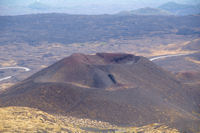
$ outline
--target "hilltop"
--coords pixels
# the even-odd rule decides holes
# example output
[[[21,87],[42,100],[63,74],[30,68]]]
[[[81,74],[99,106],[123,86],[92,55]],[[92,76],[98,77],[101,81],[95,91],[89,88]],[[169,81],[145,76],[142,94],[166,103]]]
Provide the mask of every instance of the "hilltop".
[[[174,2],[169,2],[164,4],[158,7],[161,8],[159,9],[165,10],[169,12],[174,14],[175,15],[192,15],[199,14],[200,12],[200,4],[193,5],[185,4],[181,4]]]
[[[67,115],[73,116],[79,118],[86,118],[108,122],[112,124],[124,126],[137,126],[146,125],[150,123],[163,123],[168,124],[181,130],[181,131],[196,130],[199,119],[198,114],[198,103],[191,98],[197,96],[195,95],[188,94],[186,89],[182,85],[174,76],[143,57],[137,56],[131,54],[117,53],[98,53],[94,55],[74,54],[44,69],[18,84],[8,89],[0,94],[0,103],[1,107],[12,106],[24,106],[33,108],[37,108],[48,113]]]

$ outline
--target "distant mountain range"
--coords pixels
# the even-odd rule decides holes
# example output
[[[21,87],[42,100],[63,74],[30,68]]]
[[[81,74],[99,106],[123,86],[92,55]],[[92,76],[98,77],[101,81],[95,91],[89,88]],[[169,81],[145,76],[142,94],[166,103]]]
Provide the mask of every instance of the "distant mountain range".
[[[0,11],[1,9],[0,15],[20,15],[24,14],[41,13],[50,13],[55,12],[73,14],[116,14],[123,11],[131,11],[130,15],[131,14],[146,15],[168,15],[172,13],[175,15],[183,15],[198,14],[199,12],[199,7],[198,2],[194,0],[190,2],[186,0],[185,0],[179,4],[174,2],[179,2],[181,1],[170,2],[168,1],[170,0],[160,1],[162,0],[154,1],[155,0],[148,1],[142,0],[138,2],[139,1],[133,0],[116,0],[114,3],[112,0],[104,1],[99,1],[95,0],[91,1],[81,0],[73,1],[69,0],[63,1],[64,0],[58,1],[49,1],[45,0],[41,1],[31,1],[17,0],[14,2],[10,0],[4,1],[6,0],[2,0],[1,2],[0,0]],[[156,8],[159,7],[159,9],[154,9],[152,8]],[[149,7],[153,9],[145,8]]]
[[[119,15],[173,15],[173,14],[167,11],[161,9],[155,8],[145,7],[147,8],[141,8],[136,10],[130,11],[124,11],[119,13]]]
[[[180,4],[174,2],[171,2],[164,4],[159,7],[160,9],[165,10],[169,12],[174,14],[175,15],[188,15],[199,14],[200,12],[200,4],[196,5],[192,5]]]
[[[200,4],[196,5],[192,5],[180,4],[173,2],[170,2],[166,3],[162,5],[157,8],[145,7],[147,8],[142,8],[130,11],[125,11],[118,13],[121,15],[182,15],[180,16],[186,15],[190,15],[199,14],[200,12]]]
[[[137,10],[128,11],[124,11],[120,12],[121,15],[124,14],[128,15],[126,14],[143,15],[188,15],[199,14],[200,12],[200,4],[196,5],[180,4],[173,2],[169,2],[162,5],[157,8],[148,7],[136,9]],[[59,9],[54,7],[55,8],[53,8],[50,6],[40,2],[35,2],[31,4],[27,7],[36,10],[44,10],[49,11],[53,9],[59,11],[60,10],[65,11],[68,10],[64,8],[64,5],[62,9],[61,6]],[[87,6],[90,6],[89,10],[98,10],[101,6],[97,4],[91,4],[86,6],[86,5],[82,7],[75,6],[75,7],[71,8],[73,11],[73,8],[76,10],[83,8],[87,8]],[[118,10],[114,8],[113,8],[113,10]],[[115,6],[117,5],[112,5]]]

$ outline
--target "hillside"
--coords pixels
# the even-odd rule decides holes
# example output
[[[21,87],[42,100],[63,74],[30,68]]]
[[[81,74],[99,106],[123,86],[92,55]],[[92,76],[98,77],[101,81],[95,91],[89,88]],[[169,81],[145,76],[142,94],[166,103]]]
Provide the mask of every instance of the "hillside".
[[[193,41],[186,45],[181,49],[186,50],[194,50],[198,51],[200,48],[200,44],[199,46],[200,43],[200,39],[197,39]]]
[[[21,107],[9,107],[5,108],[0,108],[0,132],[62,132],[66,131],[71,132],[83,132],[83,130],[79,129],[77,129],[79,128],[69,124],[65,124],[65,123],[58,119],[54,116],[48,114],[39,110],[31,108]]]
[[[115,53],[117,54],[102,53],[98,53],[94,55],[74,54],[37,73],[20,83],[0,94],[0,103],[1,107],[12,106],[23,106],[40,109],[49,113],[57,114],[68,115],[80,118],[86,118],[108,122],[112,124],[127,126],[137,126],[146,125],[152,123],[164,123],[173,127],[175,127],[182,131],[189,131],[198,130],[199,118],[198,113],[199,103],[195,101],[194,102],[192,97],[196,97],[195,93],[188,95],[186,88],[183,87],[181,83],[177,81],[175,77],[154,64],[147,59],[143,57],[136,56],[129,54]]]
[[[161,37],[165,35],[182,35],[199,36],[200,32],[199,28],[200,26],[199,19],[200,21],[200,16],[196,15],[197,16],[152,16],[118,15],[78,15],[56,14],[38,14],[36,15],[7,16],[1,16],[0,19],[0,45],[13,44],[20,44],[20,45],[25,43],[31,45],[40,45],[44,43],[59,43],[67,45],[67,44],[80,43],[97,42],[95,41],[105,42],[114,39],[126,40],[128,39],[146,37]]]
[[[165,125],[158,124],[156,123],[149,125],[148,125],[141,127],[118,127],[110,125],[104,122],[100,122],[94,121],[87,119],[80,119],[69,117],[59,116],[59,117],[51,115],[39,110],[31,108],[23,107],[9,107],[5,108],[0,108],[0,132],[70,132],[75,133],[79,132],[84,133],[92,132],[113,131],[117,132],[124,131],[147,132],[145,131],[158,133],[160,132],[177,133],[179,132],[175,129],[170,128]]]

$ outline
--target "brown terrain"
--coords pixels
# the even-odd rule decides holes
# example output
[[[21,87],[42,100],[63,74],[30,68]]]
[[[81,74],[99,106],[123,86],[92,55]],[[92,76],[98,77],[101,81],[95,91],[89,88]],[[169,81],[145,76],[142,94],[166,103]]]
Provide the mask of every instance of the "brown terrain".
[[[48,113],[74,116],[78,118],[86,118],[108,122],[112,124],[124,126],[139,126],[154,123],[164,123],[180,130],[180,131],[191,132],[199,130],[199,111],[199,103],[198,99],[199,95],[195,93],[189,92],[187,86],[178,81],[175,76],[159,67],[145,58],[140,56],[135,56],[131,54],[115,53],[98,53],[94,55],[74,54],[42,70],[25,80],[0,93],[0,103],[1,107],[14,106],[24,106],[33,108],[37,108]]]
[[[6,88],[13,84],[23,80],[28,77],[42,69],[60,60],[65,57],[75,53],[94,54],[98,52],[122,52],[144,56],[150,58],[156,56],[172,54],[193,53],[198,51],[197,47],[195,50],[183,49],[183,47],[192,45],[194,43],[200,40],[196,38],[198,37],[187,36],[168,35],[161,37],[145,37],[126,39],[110,39],[109,41],[101,42],[102,41],[83,43],[75,43],[66,45],[58,43],[43,43],[39,45],[34,46],[24,43],[20,43],[15,45],[11,44],[3,45],[0,46],[0,57],[4,57],[0,59],[0,67],[15,66],[19,66],[28,67],[32,71],[26,72],[19,70],[12,70],[12,69],[4,71],[0,70],[0,77],[4,77],[9,76],[14,74],[14,78],[1,82],[0,88]],[[176,60],[171,63],[170,62],[162,63],[167,61],[163,60],[158,60],[154,62],[161,66],[170,71],[175,71],[181,68],[185,70],[184,67],[188,67],[189,71],[195,69],[198,67],[195,62],[188,61],[187,65],[182,63],[180,68],[179,65],[180,63]],[[175,58],[176,57],[168,59],[171,60]]]
[[[0,68],[5,67],[21,66],[31,68],[29,72],[19,69],[12,69],[0,70],[0,79],[9,76],[13,76],[11,79],[0,81],[0,132],[94,132],[113,131],[118,132],[161,133],[175,133],[179,132],[183,133],[200,132],[200,76],[200,62],[199,15],[182,16],[124,16],[102,15],[98,16],[76,15],[54,14],[43,14],[39,15],[0,16]],[[151,58],[166,55],[174,55],[177,54],[186,54],[181,56],[160,59],[150,62],[147,58]],[[127,54],[102,54],[104,53],[94,54],[98,52],[119,53],[129,53]],[[85,53],[83,54],[72,54],[74,53]],[[131,55],[135,54],[139,56]]]

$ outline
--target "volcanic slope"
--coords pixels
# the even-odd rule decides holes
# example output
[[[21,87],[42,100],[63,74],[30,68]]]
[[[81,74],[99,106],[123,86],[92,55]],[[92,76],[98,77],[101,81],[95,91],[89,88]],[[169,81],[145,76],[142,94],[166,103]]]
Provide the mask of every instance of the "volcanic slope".
[[[0,94],[0,107],[11,106],[22,106],[36,108],[50,113],[74,116],[80,118],[87,118],[99,120],[125,126],[135,126],[153,123],[162,123],[169,124],[183,130],[188,130],[189,128],[196,129],[198,128],[199,116],[199,103],[194,103],[192,96],[187,94],[188,91],[182,85],[174,76],[143,57],[135,56],[130,54],[116,53],[97,53],[96,55],[74,54],[44,69],[18,84],[8,89]]]

